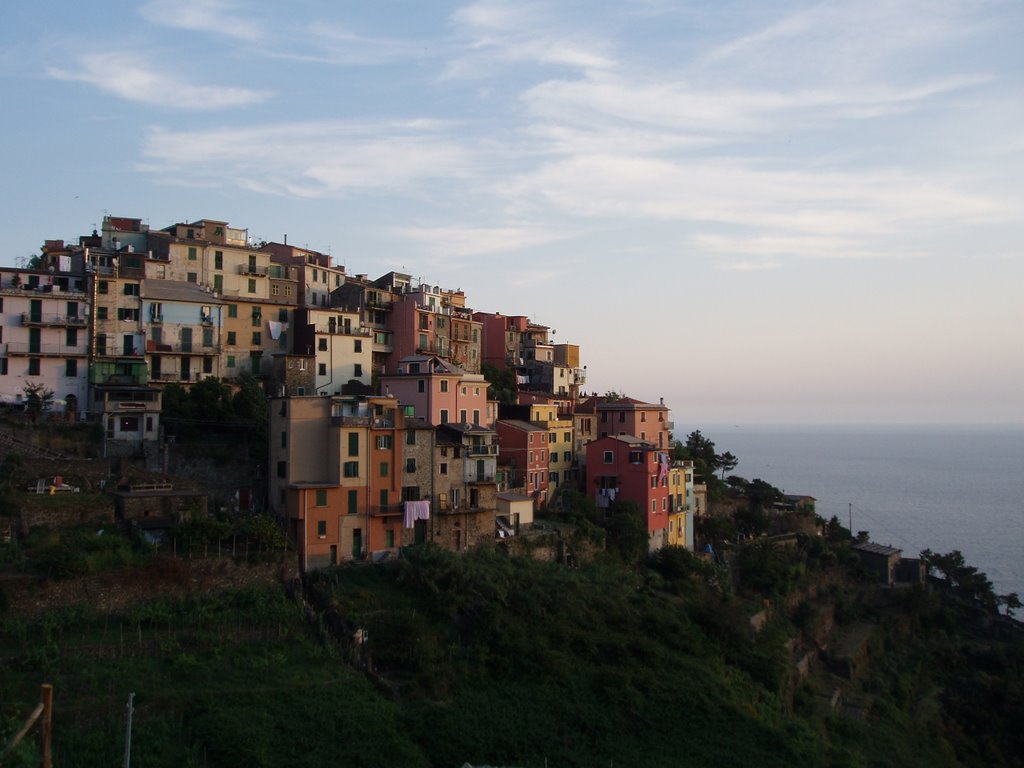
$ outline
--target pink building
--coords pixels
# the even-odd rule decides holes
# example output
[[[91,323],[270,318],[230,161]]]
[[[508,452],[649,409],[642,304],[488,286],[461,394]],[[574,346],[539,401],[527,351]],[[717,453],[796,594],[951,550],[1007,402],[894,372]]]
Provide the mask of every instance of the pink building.
[[[434,355],[410,355],[400,360],[397,373],[380,377],[383,393],[397,398],[403,406],[412,406],[414,415],[434,426],[446,424],[469,424],[488,427],[493,426],[493,409],[488,407],[487,396],[488,382],[479,374],[471,374],[443,359]]]
[[[630,435],[652,443],[658,450],[669,450],[673,423],[668,420],[669,410],[663,403],[651,404],[627,397],[612,399],[595,395],[580,402],[575,409],[577,414],[594,414],[594,433],[596,437]]]
[[[667,451],[659,450],[649,442],[630,435],[600,437],[587,445],[587,493],[599,507],[606,508],[614,501],[627,501],[638,505],[644,517],[649,537],[649,551],[656,551],[665,545],[669,523],[670,497],[669,477],[670,463]]]
[[[482,362],[500,368],[520,366],[522,340],[530,322],[526,316],[511,316],[498,313],[474,312],[472,318],[481,324],[481,348]]]

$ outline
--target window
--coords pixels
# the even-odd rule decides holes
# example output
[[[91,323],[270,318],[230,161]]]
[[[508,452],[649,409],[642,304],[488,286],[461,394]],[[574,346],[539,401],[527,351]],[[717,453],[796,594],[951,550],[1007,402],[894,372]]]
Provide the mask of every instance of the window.
[[[288,322],[288,312],[287,308],[280,308],[278,312],[278,318],[279,322]]]
[[[101,307],[97,307],[97,320],[104,320],[104,321],[108,319],[108,308],[104,306],[99,306]]]
[[[186,276],[187,282],[192,283],[198,283],[198,276],[196,272],[188,272]]]
[[[65,342],[66,346],[72,348],[77,346],[78,342],[78,330],[74,328],[70,328],[66,330],[66,335]]]
[[[204,374],[213,374],[213,357],[203,357],[202,368]]]
[[[406,445],[416,445],[416,431],[412,429],[406,430]]]
[[[388,434],[389,435],[378,435],[375,440],[376,448],[379,449],[391,449],[393,446],[393,440],[392,435]]]
[[[571,432],[567,431],[563,433],[563,442],[567,443],[571,442]]]
[[[423,380],[418,380],[418,392],[420,393],[424,393],[425,391],[425,381]]]
[[[407,458],[405,466],[405,472],[410,473],[416,473],[416,462],[415,458]]]
[[[358,490],[349,490],[347,493],[347,513],[351,515],[357,514],[358,508]]]
[[[127,296],[139,296],[139,284],[131,283],[126,283],[123,287],[123,294]]]
[[[194,246],[189,246],[188,249],[188,255],[187,257],[189,261],[197,261],[197,248]]]
[[[440,392],[445,393],[449,392],[448,387],[449,382],[445,379],[440,379]]]
[[[214,255],[214,269],[223,269],[223,251],[215,250]]]
[[[654,513],[658,512],[657,511],[657,500],[652,500],[651,503],[651,511]]]
[[[75,377],[78,375],[77,368],[78,361],[75,359],[67,359],[65,365],[65,376],[70,377]]]
[[[277,476],[280,478],[287,478],[287,461],[277,461]]]
[[[618,417],[618,421],[621,423],[625,421],[625,412],[619,412]]]
[[[387,529],[385,533],[385,547],[390,549],[395,547],[395,534],[394,529]]]
[[[448,409],[440,409],[440,424],[448,424]]]
[[[248,293],[252,294],[256,294],[256,280],[251,278],[248,281]]]
[[[125,321],[137,321],[139,318],[139,310],[136,308],[118,308],[118,319]]]
[[[328,347],[327,343],[327,339],[323,337],[318,339],[318,351],[327,351]]]
[[[0,358],[0,375],[8,375],[8,357]]]
[[[379,463],[379,477],[389,477],[389,463],[385,461]]]
[[[234,304],[230,304],[227,306],[228,314],[227,312],[229,318],[236,318],[238,315],[238,306]]]
[[[641,412],[640,417],[641,415],[640,421],[642,422],[646,422],[646,412]]]
[[[563,454],[563,462],[570,462],[571,460],[572,455],[570,451],[564,451]]]
[[[261,309],[258,307],[253,307],[251,315],[251,325],[256,328],[260,327],[261,323]]]
[[[283,450],[287,448],[287,431],[280,431],[280,446]]]
[[[348,435],[348,456],[359,456],[359,434],[356,432],[350,432]]]
[[[467,419],[468,415],[467,411],[463,409],[464,410],[460,410],[460,423],[464,424],[467,423]]]
[[[354,377],[358,378],[362,377],[363,373],[362,369],[362,365],[357,362],[354,366]]]
[[[32,376],[36,376],[40,374],[40,360],[37,358],[30,358],[28,368],[28,375]]]
[[[612,451],[604,451],[603,456],[603,462],[606,464],[612,464],[614,460],[613,453]]]
[[[439,464],[439,474],[444,475],[448,475],[448,466],[447,462],[443,462]]]
[[[232,368],[236,367],[236,361],[235,356],[229,354],[226,358],[226,367]]]
[[[255,330],[252,334],[252,345],[261,345],[261,332]]]
[[[317,489],[315,494],[316,500],[315,502],[316,506],[327,506],[327,489]]]
[[[343,464],[343,476],[347,478],[355,478],[359,477],[359,463],[356,461],[348,461]]]
[[[213,347],[213,330],[210,328],[202,328],[202,345],[205,347]]]
[[[96,353],[99,355],[106,355],[106,346],[107,339],[106,334],[100,333],[95,335]]]
[[[227,334],[227,344],[232,346],[236,345],[236,332],[230,330]]]
[[[317,522],[317,536],[321,539],[326,539],[327,527],[326,521],[322,520]]]
[[[473,424],[477,426],[481,425],[480,424],[480,412],[478,409],[474,409],[473,414]]]
[[[97,287],[98,293],[103,294],[108,294],[109,288],[108,281],[99,281]]]
[[[318,376],[327,376],[327,365],[324,363],[320,363],[318,366]]]
[[[363,352],[362,351],[362,341],[358,339],[354,341],[354,352],[359,353]]]

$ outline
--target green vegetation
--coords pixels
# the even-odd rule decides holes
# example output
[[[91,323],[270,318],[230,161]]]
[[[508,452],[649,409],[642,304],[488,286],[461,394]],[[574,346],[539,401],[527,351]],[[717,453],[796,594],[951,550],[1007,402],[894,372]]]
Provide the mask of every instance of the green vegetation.
[[[320,572],[308,582],[309,614],[280,589],[264,588],[149,602],[117,616],[76,607],[29,623],[9,616],[0,623],[0,655],[4,660],[0,740],[32,706],[42,680],[55,684],[55,764],[110,765],[122,750],[124,703],[135,692],[134,766],[252,765],[459,766],[464,762],[528,766],[682,765],[853,766],[890,765],[1020,765],[1024,747],[1017,725],[1024,714],[1024,653],[1020,639],[997,636],[960,603],[920,589],[877,593],[842,568],[848,544],[815,538],[799,548],[775,548],[761,540],[737,553],[743,563],[735,586],[728,570],[673,547],[629,568],[608,557],[577,570],[504,555],[487,547],[459,557],[427,546],[383,567],[353,566]],[[859,627],[874,628],[874,662],[858,680],[835,679],[823,668],[802,682],[794,673],[791,646],[820,630],[819,611],[833,605],[838,636]],[[797,595],[793,611],[776,611],[758,633],[748,623],[764,596]],[[832,710],[826,700],[833,685],[844,688],[843,706]]]
[[[239,378],[237,390],[211,376],[186,388],[178,384],[170,384],[163,389],[161,419],[168,435],[180,442],[195,443],[232,441],[236,456],[239,441],[248,447],[249,458],[261,461],[266,451],[268,417],[266,397],[258,381],[250,375],[244,374]]]

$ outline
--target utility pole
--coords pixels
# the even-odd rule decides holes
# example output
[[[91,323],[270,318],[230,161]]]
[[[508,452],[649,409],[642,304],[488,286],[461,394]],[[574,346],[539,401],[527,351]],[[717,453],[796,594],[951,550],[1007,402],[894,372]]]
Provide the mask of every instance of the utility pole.
[[[123,763],[123,768],[130,768],[132,727],[133,705],[134,694],[132,691],[129,696],[126,708],[127,714],[127,721],[125,747]]]
[[[849,525],[849,529],[851,536],[853,535],[852,516],[852,503],[848,503],[848,507]]]

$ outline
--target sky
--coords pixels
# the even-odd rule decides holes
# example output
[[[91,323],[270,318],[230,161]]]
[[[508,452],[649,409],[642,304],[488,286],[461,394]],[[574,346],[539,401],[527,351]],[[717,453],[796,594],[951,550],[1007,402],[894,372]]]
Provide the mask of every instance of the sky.
[[[472,309],[524,315],[553,328],[554,341],[580,344],[590,392],[615,391],[671,406],[678,434],[708,423],[1024,423],[1024,3],[1014,0],[709,1],[629,0],[574,2],[402,2],[155,0],[89,3],[42,0],[4,6],[0,43],[2,198],[8,237],[0,265],[15,265],[49,239],[74,240],[99,225],[104,214],[141,218],[155,228],[202,218],[225,220],[259,239],[287,241],[328,253],[351,273],[403,271],[432,284],[463,290]]]

